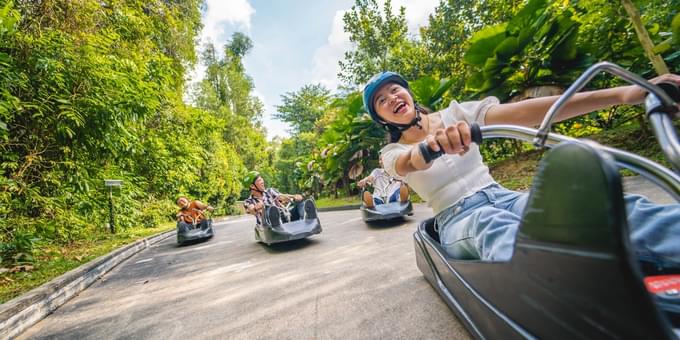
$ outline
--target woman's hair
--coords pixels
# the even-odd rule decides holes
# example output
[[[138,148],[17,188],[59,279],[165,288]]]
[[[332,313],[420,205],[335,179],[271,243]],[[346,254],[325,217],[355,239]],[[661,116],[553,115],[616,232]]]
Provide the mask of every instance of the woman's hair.
[[[383,125],[388,129],[387,139],[389,143],[396,143],[401,138],[402,132],[396,127],[390,124],[386,124],[387,125]],[[416,102],[414,102],[414,106],[416,111],[417,111],[422,115],[429,114],[433,111],[424,106],[423,106]]]

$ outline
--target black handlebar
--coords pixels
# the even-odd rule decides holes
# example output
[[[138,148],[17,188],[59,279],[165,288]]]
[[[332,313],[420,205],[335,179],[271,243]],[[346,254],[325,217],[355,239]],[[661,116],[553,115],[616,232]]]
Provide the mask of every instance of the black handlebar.
[[[417,145],[426,163],[429,163],[434,160],[438,158],[444,154],[443,149],[440,144],[440,150],[436,151],[432,150],[426,142],[422,142]],[[482,133],[480,127],[477,123],[471,123],[470,126],[471,134],[471,138],[473,142],[479,145],[482,143]]]
[[[672,115],[678,112],[677,106],[672,106],[668,107],[664,106],[662,102],[657,98],[654,100],[648,100],[651,98],[647,98],[646,104],[646,108],[647,114],[660,113],[660,112]],[[655,84],[662,89],[676,104],[680,102],[680,88],[676,84],[668,82],[663,82],[661,83]],[[649,97],[650,93],[646,96]]]

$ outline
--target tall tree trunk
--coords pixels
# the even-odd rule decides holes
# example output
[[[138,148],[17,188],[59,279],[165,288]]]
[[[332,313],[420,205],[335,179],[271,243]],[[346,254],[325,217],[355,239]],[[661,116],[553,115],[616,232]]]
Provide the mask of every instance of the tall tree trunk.
[[[669,72],[668,68],[663,59],[653,51],[654,45],[647,31],[642,22],[639,12],[631,0],[620,0],[623,6],[627,12],[632,22],[638,37],[645,52],[645,53],[650,60],[658,75],[670,73]]]

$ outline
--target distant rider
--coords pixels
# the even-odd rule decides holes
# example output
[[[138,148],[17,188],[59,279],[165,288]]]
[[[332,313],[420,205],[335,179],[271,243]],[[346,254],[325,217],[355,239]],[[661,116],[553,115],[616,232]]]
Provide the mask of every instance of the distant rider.
[[[248,188],[251,194],[243,203],[246,212],[256,216],[257,224],[261,225],[266,212],[266,219],[270,226],[277,226],[284,223],[301,219],[316,219],[316,209],[313,201],[310,199],[305,200],[303,196],[299,194],[292,195],[280,193],[273,188],[266,188],[264,180],[258,171],[250,171],[244,178],[243,183],[244,187]],[[285,204],[292,203],[288,211],[284,210]],[[272,207],[269,209],[264,209],[267,207]]]
[[[202,228],[207,226],[207,220],[205,216],[205,211],[211,211],[215,210],[212,206],[205,204],[198,200],[189,201],[189,199],[185,197],[179,197],[176,202],[176,203],[180,210],[176,215],[178,223],[180,223],[181,227],[186,227],[190,229],[200,224]]]
[[[363,191],[363,201],[365,206],[372,209],[376,205],[400,201],[401,202],[407,202],[409,198],[409,191],[408,186],[401,181],[396,179],[391,176],[383,169],[382,156],[379,156],[380,168],[373,169],[369,175],[361,180],[357,183],[359,187],[364,188],[371,183],[374,189],[372,194],[368,191]]]

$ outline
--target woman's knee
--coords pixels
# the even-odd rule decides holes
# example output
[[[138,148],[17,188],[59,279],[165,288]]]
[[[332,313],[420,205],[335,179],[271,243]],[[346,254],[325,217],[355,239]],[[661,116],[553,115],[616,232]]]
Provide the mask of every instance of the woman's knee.
[[[484,206],[473,210],[466,215],[451,219],[448,225],[440,227],[440,237],[442,245],[446,248],[450,255],[458,257],[460,254],[471,253],[470,248],[475,248],[473,253],[483,260],[496,260],[509,258],[512,253],[512,249],[520,220],[520,216],[505,210],[489,206]]]

